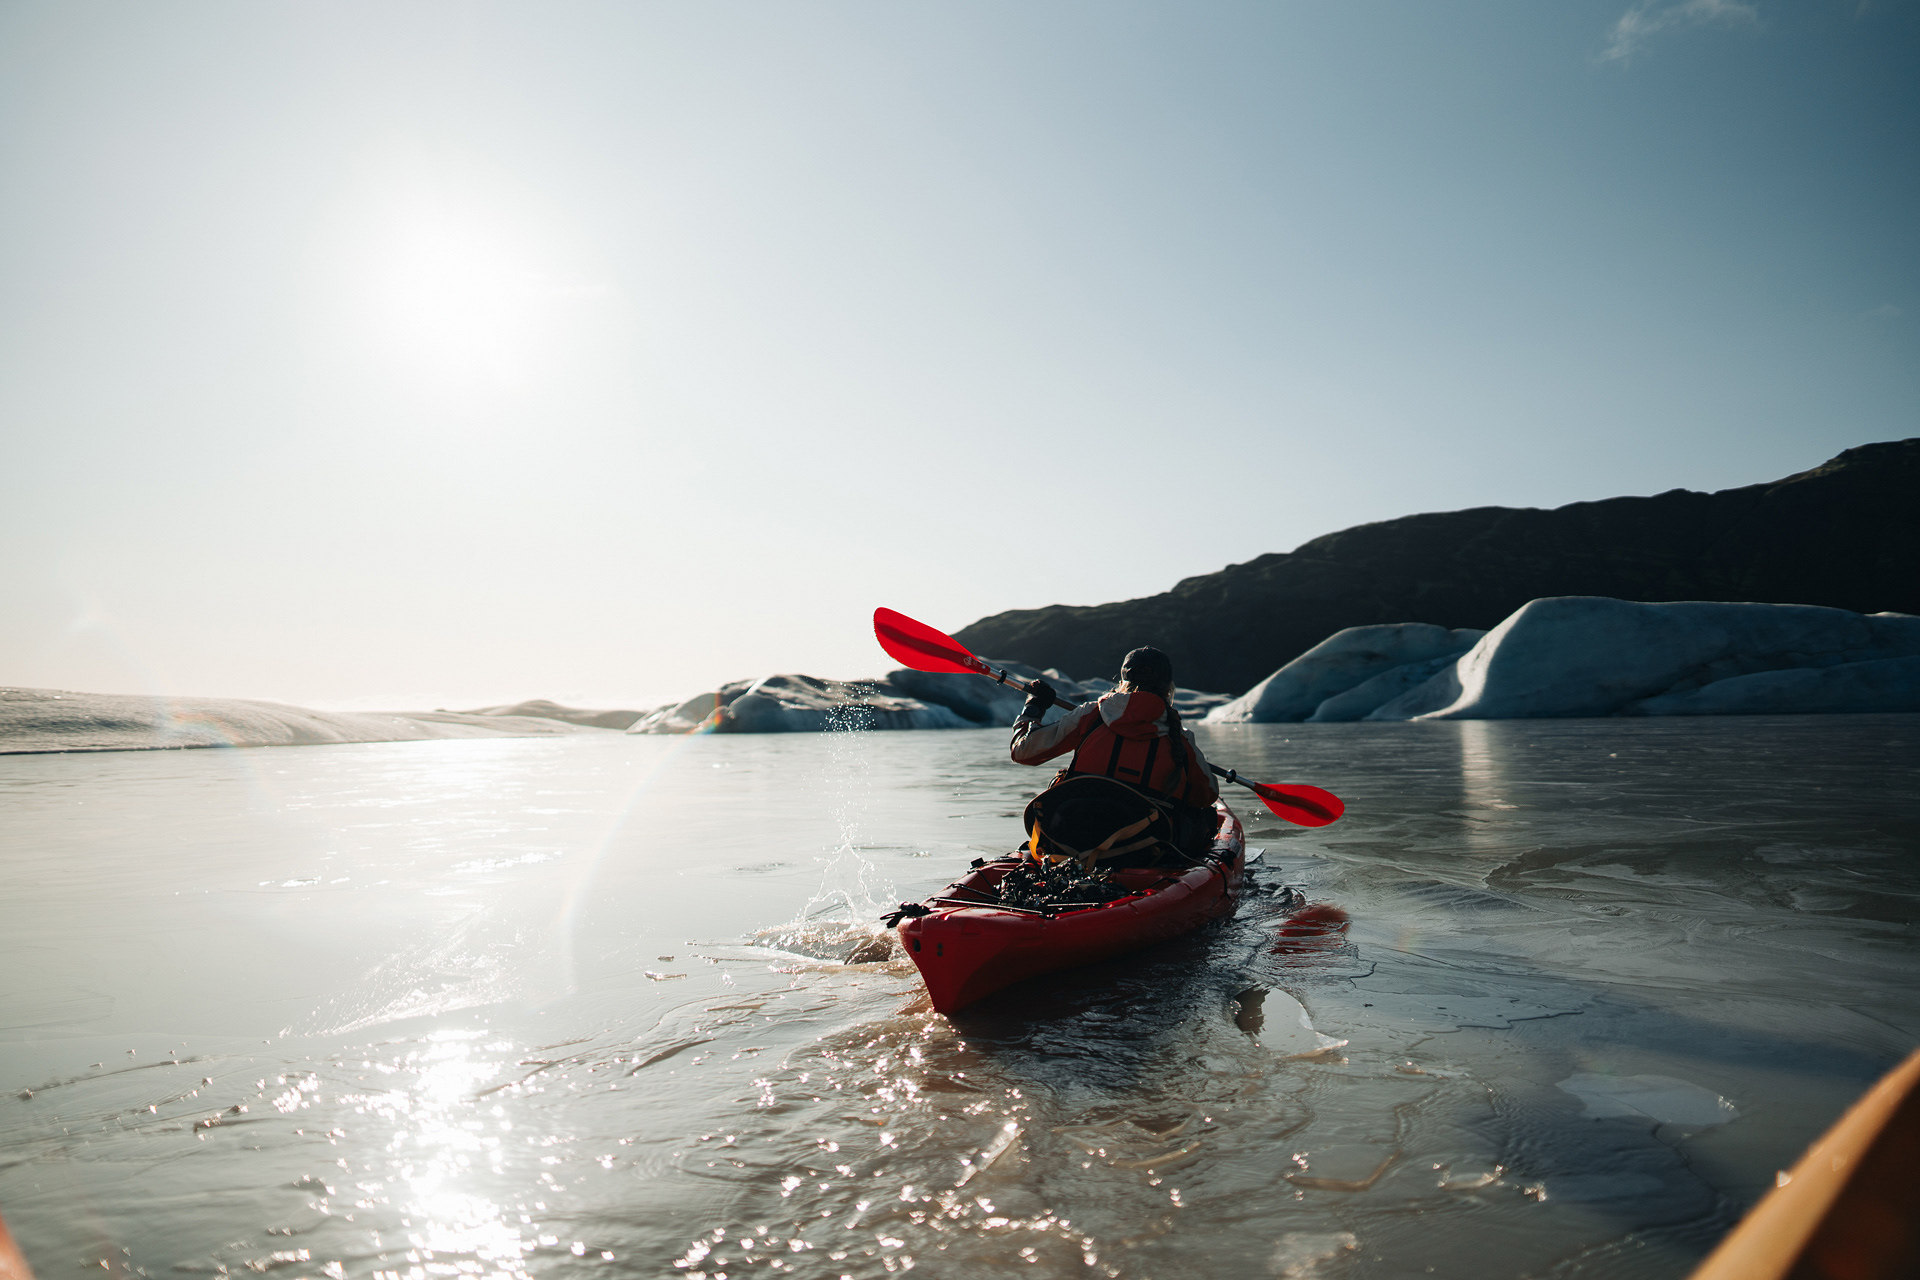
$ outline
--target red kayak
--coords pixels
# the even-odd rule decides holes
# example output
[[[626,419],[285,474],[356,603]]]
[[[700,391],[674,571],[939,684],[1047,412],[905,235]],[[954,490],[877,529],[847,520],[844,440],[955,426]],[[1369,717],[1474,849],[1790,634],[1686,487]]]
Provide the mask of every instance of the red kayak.
[[[928,914],[901,920],[897,927],[902,946],[918,967],[935,1010],[948,1015],[1014,983],[1041,974],[1104,960],[1187,932],[1235,910],[1245,872],[1245,838],[1241,822],[1224,803],[1216,802],[1219,822],[1210,858],[1195,867],[1122,869],[1112,872],[1113,881],[1132,892],[1109,903],[1021,909],[997,904],[997,885],[1020,861],[1014,854],[978,866],[967,876],[920,905]]]

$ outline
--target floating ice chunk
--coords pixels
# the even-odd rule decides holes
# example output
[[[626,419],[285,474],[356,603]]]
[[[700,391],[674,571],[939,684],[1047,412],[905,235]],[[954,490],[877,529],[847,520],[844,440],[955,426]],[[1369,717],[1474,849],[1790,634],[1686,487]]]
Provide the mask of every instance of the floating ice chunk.
[[[964,1186],[974,1178],[986,1172],[1019,1140],[1022,1130],[1018,1122],[1006,1121],[999,1132],[976,1156],[961,1157],[962,1173],[955,1187]]]
[[[1290,1232],[1278,1240],[1269,1262],[1273,1275],[1281,1280],[1311,1280],[1324,1274],[1321,1265],[1358,1248],[1358,1238],[1351,1232]]]
[[[1343,1048],[1349,1042],[1327,1036],[1315,1030],[1304,1006],[1286,991],[1253,987],[1236,996],[1233,1016],[1237,1026],[1264,1047],[1286,1057],[1311,1057]]]
[[[1623,1076],[1580,1073],[1558,1083],[1558,1088],[1584,1101],[1586,1115],[1592,1118],[1631,1117],[1690,1127],[1707,1127],[1728,1123],[1739,1116],[1733,1103],[1709,1089],[1670,1077],[1650,1074]]]
[[[1441,1190],[1454,1191],[1466,1191],[1479,1190],[1500,1184],[1505,1170],[1504,1166],[1496,1164],[1490,1168],[1475,1170],[1456,1170],[1446,1166],[1435,1166],[1442,1169],[1442,1174],[1436,1184]]]

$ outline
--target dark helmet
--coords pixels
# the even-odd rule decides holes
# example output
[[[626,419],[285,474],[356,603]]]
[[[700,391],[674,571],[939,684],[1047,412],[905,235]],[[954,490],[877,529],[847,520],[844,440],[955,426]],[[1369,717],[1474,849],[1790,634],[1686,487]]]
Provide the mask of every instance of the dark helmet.
[[[1173,687],[1173,672],[1171,660],[1162,650],[1148,646],[1132,649],[1124,658],[1121,667],[1121,679],[1139,688],[1149,690],[1165,690]]]

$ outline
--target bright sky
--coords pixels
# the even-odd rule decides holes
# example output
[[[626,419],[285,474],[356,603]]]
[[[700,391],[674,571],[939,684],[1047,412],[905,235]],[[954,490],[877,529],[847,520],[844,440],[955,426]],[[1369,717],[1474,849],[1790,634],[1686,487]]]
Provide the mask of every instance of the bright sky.
[[[1358,522],[1483,504],[1530,505],[1776,479],[1858,443],[1920,434],[1919,9],[1893,0],[1568,0],[1552,3],[906,0],[77,4],[11,0],[0,23],[0,684],[263,697],[329,707],[467,706],[541,696],[595,706],[646,706],[777,669],[845,677],[884,671],[867,619],[882,602],[950,630],[1003,608],[1125,599]]]

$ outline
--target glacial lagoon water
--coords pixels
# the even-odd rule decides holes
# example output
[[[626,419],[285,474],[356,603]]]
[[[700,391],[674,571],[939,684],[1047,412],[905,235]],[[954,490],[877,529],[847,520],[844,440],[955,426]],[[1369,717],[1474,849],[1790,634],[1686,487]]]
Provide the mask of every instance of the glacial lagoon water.
[[[0,758],[0,1208],[43,1280],[110,1275],[871,1277],[891,1274],[1146,1277],[1680,1277],[1851,1099],[1920,1038],[1920,716],[1239,727],[1205,730],[1210,753],[1256,777],[1315,782],[1344,795],[1349,817],[1321,831],[1290,828],[1243,804],[1262,861],[1237,918],[1155,951],[1014,992],[950,1021],[931,1014],[900,957],[848,962],[881,907],[937,889],[975,856],[1006,849],[1038,772],[1006,763],[1002,733],[979,731],[662,739],[615,736]],[[1350,913],[1347,933],[1287,940],[1277,932],[1283,885]]]

